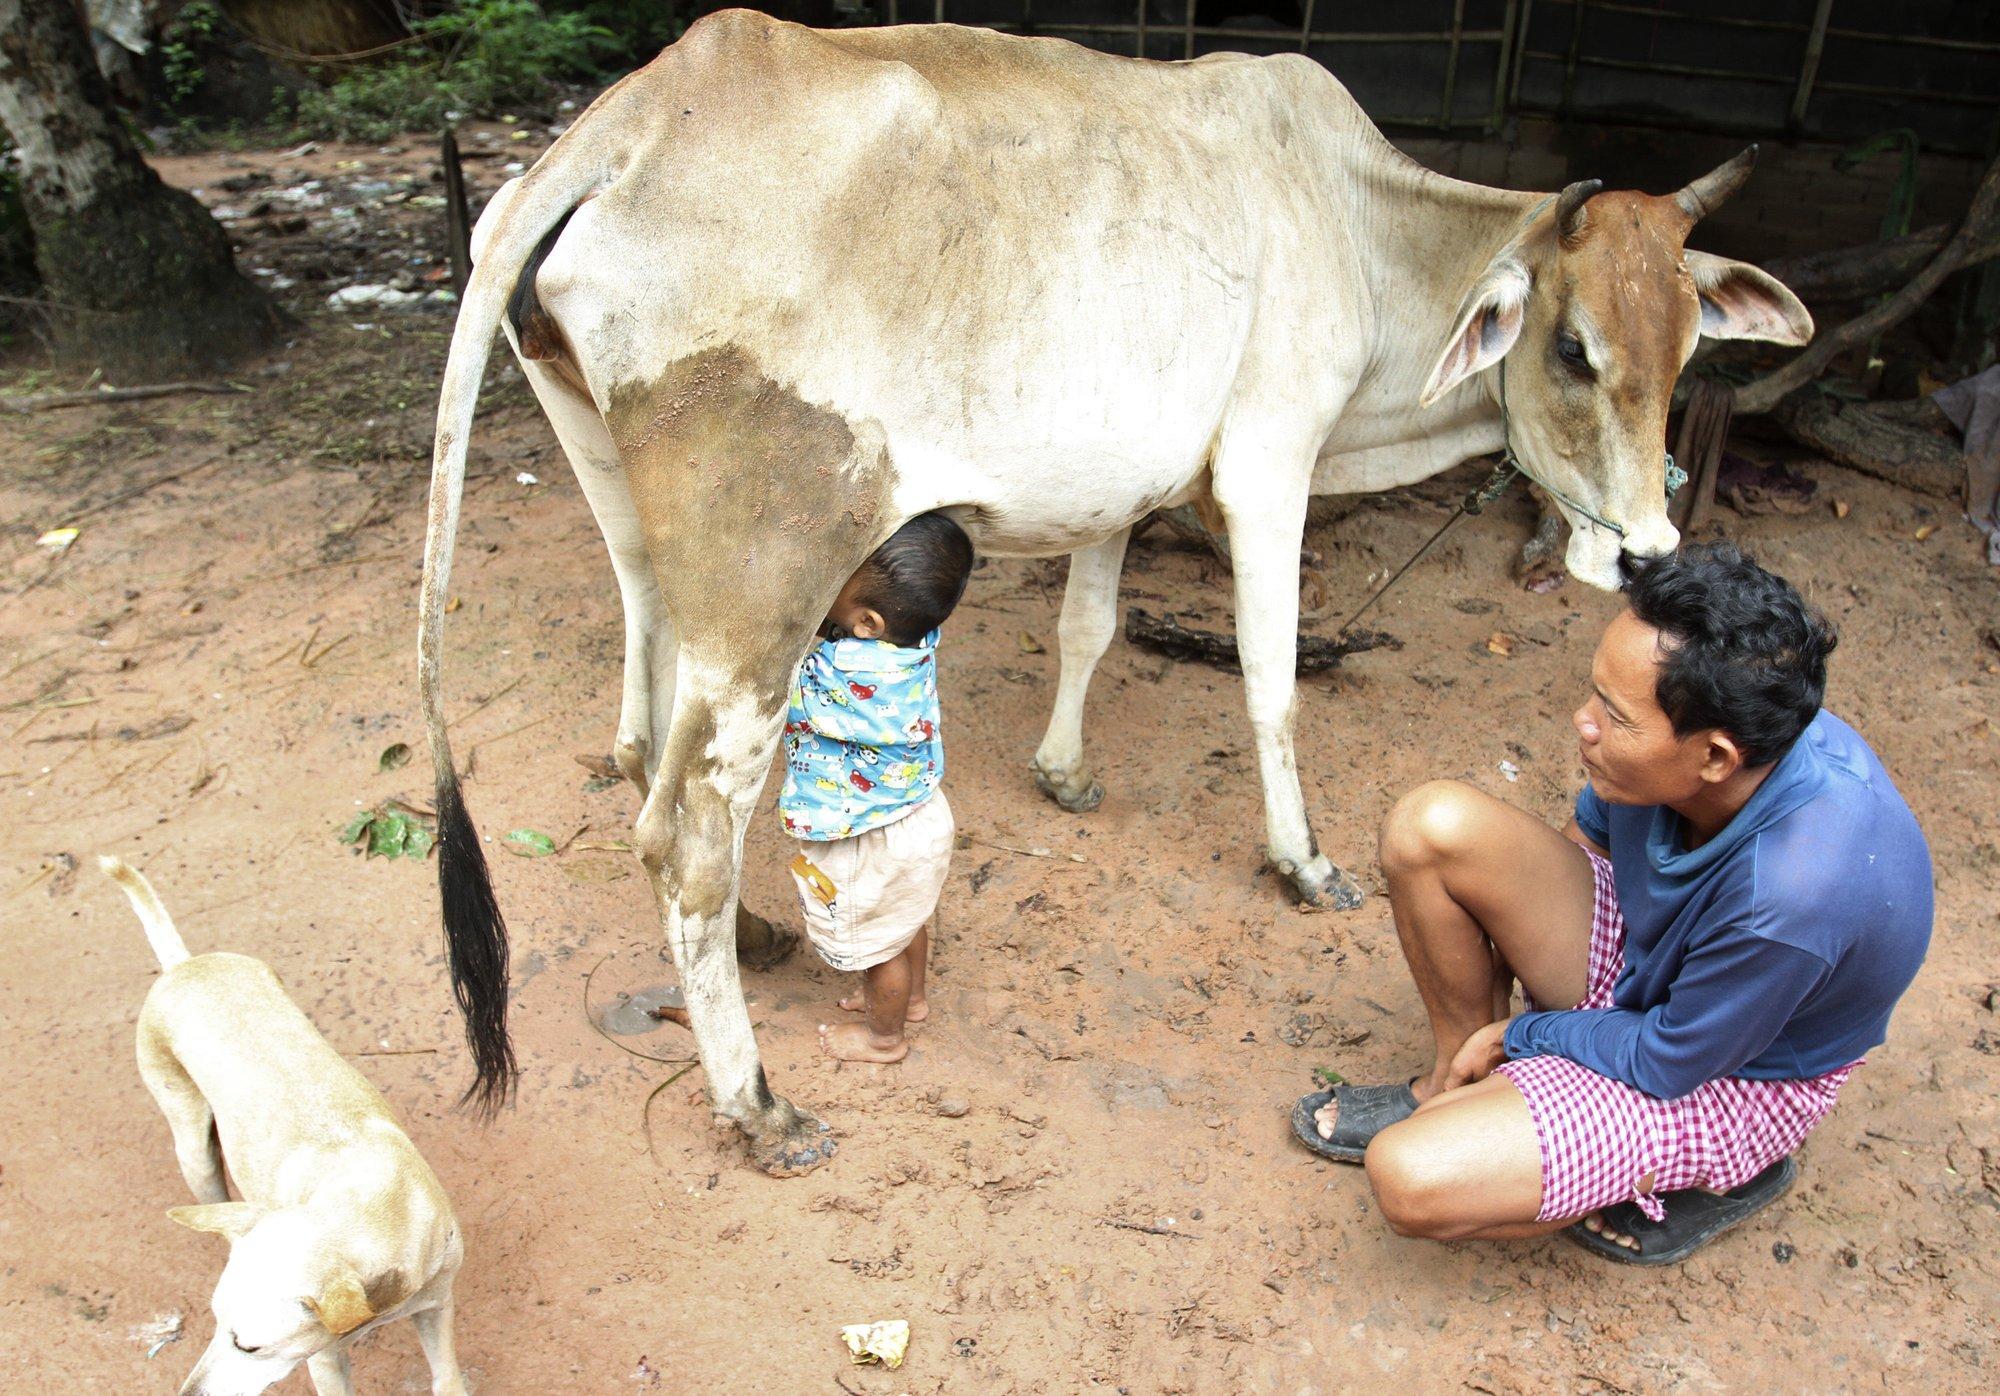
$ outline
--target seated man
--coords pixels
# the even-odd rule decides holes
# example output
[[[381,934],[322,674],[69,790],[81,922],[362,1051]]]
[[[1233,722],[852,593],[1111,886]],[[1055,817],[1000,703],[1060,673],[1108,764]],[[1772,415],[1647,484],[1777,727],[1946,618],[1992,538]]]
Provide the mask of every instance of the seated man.
[[[1434,1065],[1408,1085],[1340,1087],[1303,1098],[1293,1116],[1297,1135],[1318,1154],[1364,1164],[1386,1219],[1398,1233],[1440,1239],[1525,1237],[1564,1227],[1587,1248],[1632,1263],[1674,1263],[1785,1192],[1795,1173],[1789,1156],[1832,1107],[1841,1084],[1885,1035],[1890,1012],[1919,969],[1932,930],[1933,874],[1924,836],[1875,754],[1853,729],[1820,707],[1832,629],[1789,585],[1726,544],[1688,547],[1645,566],[1595,652],[1590,695],[1573,717],[1588,778],[1565,833],[1459,782],[1432,782],[1403,798],[1384,822],[1380,851],[1397,931],[1436,1039]],[[1527,1011],[1507,1017],[1515,977]]]

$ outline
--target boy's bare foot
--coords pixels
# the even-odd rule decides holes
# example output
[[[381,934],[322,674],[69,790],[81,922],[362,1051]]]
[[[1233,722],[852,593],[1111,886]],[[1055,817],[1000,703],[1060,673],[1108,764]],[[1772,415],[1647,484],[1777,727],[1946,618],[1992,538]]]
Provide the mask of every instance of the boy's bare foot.
[[[834,1026],[822,1024],[819,1028],[820,1046],[825,1054],[837,1060],[889,1064],[902,1061],[908,1055],[909,1043],[899,1035],[892,1044],[884,1045],[865,1024],[845,1024]]]
[[[913,1024],[925,1021],[929,1017],[927,1000],[911,999],[906,1014],[906,1022]],[[837,1005],[841,1010],[853,1013],[861,1013],[866,1011],[866,1000],[863,993],[858,992],[838,1000]]]

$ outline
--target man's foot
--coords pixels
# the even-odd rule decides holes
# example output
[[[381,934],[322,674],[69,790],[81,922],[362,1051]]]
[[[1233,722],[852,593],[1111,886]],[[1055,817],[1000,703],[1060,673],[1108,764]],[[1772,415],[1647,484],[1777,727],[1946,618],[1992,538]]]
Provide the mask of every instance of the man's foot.
[[[1574,1242],[1607,1258],[1638,1265],[1665,1265],[1680,1261],[1782,1197],[1796,1178],[1796,1164],[1787,1156],[1738,1188],[1723,1194],[1694,1188],[1661,1194],[1666,1213],[1664,1220],[1652,1221],[1635,1202],[1619,1203],[1570,1226],[1566,1233]]]
[[[819,1028],[820,1046],[824,1054],[837,1060],[886,1064],[900,1062],[907,1056],[909,1049],[908,1041],[899,1035],[887,1045],[864,1024],[846,1024],[835,1026],[823,1024]]]
[[[1323,1140],[1332,1140],[1338,1126],[1340,1098],[1337,1092],[1329,1092],[1327,1102],[1313,1113],[1315,1129]],[[1411,1094],[1419,1106],[1435,1092],[1435,1088],[1422,1078],[1417,1078],[1408,1083]]]
[[[924,1022],[929,1016],[927,999],[911,999],[906,1012],[906,1022],[912,1024]],[[841,1010],[852,1013],[861,1013],[866,1011],[866,999],[864,993],[858,992],[837,1000],[837,1005]]]
[[[1418,1103],[1409,1085],[1340,1086],[1302,1097],[1291,1112],[1295,1135],[1316,1154],[1336,1161],[1359,1164],[1376,1133],[1414,1114]]]

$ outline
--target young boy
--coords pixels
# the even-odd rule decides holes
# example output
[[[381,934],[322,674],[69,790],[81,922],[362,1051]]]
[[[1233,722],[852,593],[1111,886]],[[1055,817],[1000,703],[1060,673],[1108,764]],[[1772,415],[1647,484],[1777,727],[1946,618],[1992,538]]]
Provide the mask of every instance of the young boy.
[[[973,560],[970,540],[950,518],[930,512],[905,523],[844,585],[796,677],[785,728],[786,774],[778,805],[786,830],[802,842],[790,867],[800,892],[809,937],[829,966],[863,973],[863,993],[840,1001],[840,1008],[865,1013],[863,1023],[819,1028],[822,1050],[835,1059],[893,1064],[906,1056],[905,1024],[928,1017],[924,982],[929,941],[926,927],[947,877],[954,836],[952,813],[939,785],[943,770],[935,664],[938,630],[963,593]]]

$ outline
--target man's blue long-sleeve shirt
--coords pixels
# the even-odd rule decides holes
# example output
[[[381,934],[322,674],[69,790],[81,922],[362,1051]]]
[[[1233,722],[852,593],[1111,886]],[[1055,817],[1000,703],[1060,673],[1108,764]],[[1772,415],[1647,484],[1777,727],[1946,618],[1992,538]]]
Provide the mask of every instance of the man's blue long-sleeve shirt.
[[[1661,1098],[1676,1098],[1722,1076],[1788,1080],[1815,1077],[1856,1061],[1885,1039],[1890,1012],[1923,961],[1932,925],[1934,874],[1921,830],[1872,750],[1845,722],[1822,711],[1741,810],[1710,842],[1688,851],[1680,818],[1665,807],[1611,806],[1586,785],[1577,800],[1576,819],[1585,836],[1609,851],[1626,930],[1625,963],[1609,1008],[1524,1013],[1510,1023],[1503,1044],[1509,1059],[1554,1053]]]

